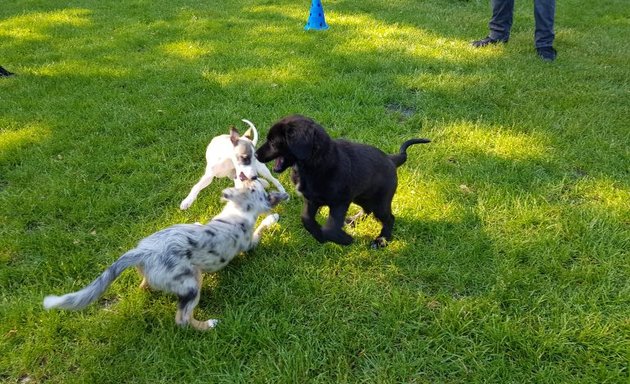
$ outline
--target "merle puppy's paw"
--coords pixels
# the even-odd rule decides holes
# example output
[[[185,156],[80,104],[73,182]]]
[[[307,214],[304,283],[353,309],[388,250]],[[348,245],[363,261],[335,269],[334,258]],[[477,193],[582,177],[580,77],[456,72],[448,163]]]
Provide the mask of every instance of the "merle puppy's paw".
[[[279,214],[278,216],[277,212],[266,217],[261,223],[261,225],[268,226],[270,226],[278,222],[279,218]]]

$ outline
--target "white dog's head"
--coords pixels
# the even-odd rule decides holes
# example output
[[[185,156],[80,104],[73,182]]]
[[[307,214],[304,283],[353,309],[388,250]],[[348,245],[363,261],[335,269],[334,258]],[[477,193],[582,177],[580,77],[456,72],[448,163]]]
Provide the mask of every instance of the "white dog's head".
[[[234,126],[230,128],[230,140],[234,146],[232,156],[232,160],[234,165],[236,178],[243,181],[243,179],[256,180],[258,176],[255,165],[255,144],[257,140],[257,132],[255,126],[250,122],[246,120],[243,120],[251,126],[242,137]]]

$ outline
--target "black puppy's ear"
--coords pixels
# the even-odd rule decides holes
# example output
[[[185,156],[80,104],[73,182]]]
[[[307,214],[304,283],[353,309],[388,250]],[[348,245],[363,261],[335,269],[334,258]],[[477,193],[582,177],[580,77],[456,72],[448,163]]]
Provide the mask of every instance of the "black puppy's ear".
[[[299,160],[304,160],[308,159],[311,155],[313,147],[312,136],[308,130],[303,129],[299,129],[292,125],[288,125],[285,133],[287,146],[290,152]]]
[[[233,145],[236,146],[240,137],[238,132],[236,128],[234,126],[230,126],[230,139]]]

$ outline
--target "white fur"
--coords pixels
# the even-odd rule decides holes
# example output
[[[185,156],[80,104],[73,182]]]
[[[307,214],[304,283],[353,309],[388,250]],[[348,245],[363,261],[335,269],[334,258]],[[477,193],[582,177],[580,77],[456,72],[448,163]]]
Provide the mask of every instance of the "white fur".
[[[50,309],[59,305],[59,303],[63,301],[64,300],[60,297],[56,296],[49,296],[45,297],[44,302],[43,304],[45,309]]]
[[[196,199],[200,191],[209,185],[212,181],[214,177],[230,177],[234,180],[237,187],[241,186],[239,177],[242,173],[247,179],[254,179],[260,176],[272,182],[279,192],[285,193],[286,191],[277,179],[273,177],[268,168],[257,160],[254,154],[258,136],[256,128],[249,120],[243,119],[244,122],[249,125],[253,136],[252,140],[246,137],[248,133],[247,131],[244,136],[239,136],[239,145],[250,145],[252,154],[251,163],[248,165],[243,164],[236,156],[236,147],[232,142],[229,134],[221,135],[214,137],[206,148],[206,169],[204,174],[201,178],[192,188],[189,194],[180,204],[180,209],[185,210],[189,208]]]

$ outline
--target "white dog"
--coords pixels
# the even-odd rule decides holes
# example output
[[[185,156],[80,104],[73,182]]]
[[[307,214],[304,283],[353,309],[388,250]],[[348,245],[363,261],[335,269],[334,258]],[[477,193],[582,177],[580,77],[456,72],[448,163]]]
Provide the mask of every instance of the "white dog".
[[[277,222],[278,214],[268,215],[254,232],[254,226],[259,215],[270,210],[281,201],[288,199],[288,194],[275,192],[268,194],[260,181],[244,180],[241,188],[231,188],[223,190],[223,197],[227,202],[222,212],[206,224],[185,224],[175,225],[155,233],[141,240],[135,248],[125,253],[90,284],[79,291],[61,296],[47,296],[44,300],[44,307],[48,309],[57,307],[72,310],[81,309],[97,299],[126,268],[135,266],[143,276],[141,287],[151,287],[177,295],[179,300],[176,316],[176,323],[183,326],[190,323],[196,329],[205,330],[215,326],[218,320],[197,321],[193,315],[193,310],[198,304],[202,282],[202,272],[215,272],[223,268],[239,253],[250,250],[258,244],[263,229]]]
[[[235,180],[235,185],[239,187],[239,179],[249,179],[254,180],[259,176],[271,181],[281,194],[286,192],[278,180],[272,176],[267,167],[255,158],[255,146],[258,140],[258,134],[256,128],[249,120],[241,120],[250,126],[242,137],[235,128],[231,126],[230,133],[214,137],[207,147],[206,152],[207,167],[204,174],[198,182],[192,188],[189,194],[180,204],[180,210],[187,210],[196,199],[199,192],[210,184],[214,177],[229,177]]]

